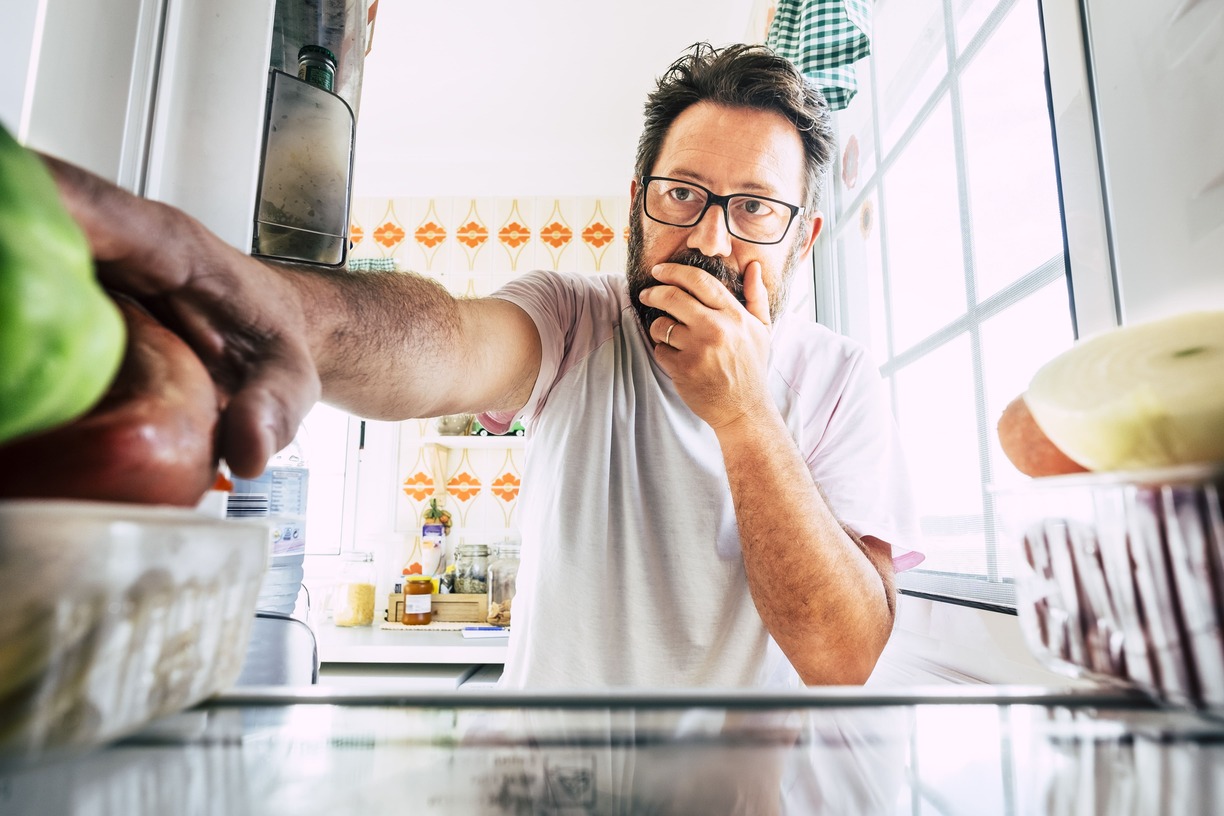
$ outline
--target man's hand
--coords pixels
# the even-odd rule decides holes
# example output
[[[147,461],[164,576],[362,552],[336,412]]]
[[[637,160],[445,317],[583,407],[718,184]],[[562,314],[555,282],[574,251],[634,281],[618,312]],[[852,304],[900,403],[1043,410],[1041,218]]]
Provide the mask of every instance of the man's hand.
[[[745,302],[742,306],[722,283],[702,269],[673,263],[658,264],[652,271],[661,284],[644,289],[640,297],[644,304],[667,312],[671,316],[656,319],[650,327],[650,336],[656,341],[655,354],[658,364],[672,379],[686,404],[715,430],[755,414],[770,404],[766,378],[770,347],[771,325],[767,290],[764,285],[759,262],[753,261],[745,268],[743,281]]]
[[[263,471],[269,458],[293,438],[304,415],[320,397],[320,381],[312,356],[299,290],[286,279],[284,272],[247,256],[223,242],[195,220],[172,207],[138,198],[75,166],[47,158],[68,209],[87,234],[103,285],[135,297],[192,346],[219,387],[224,409],[218,439],[219,452],[237,476],[254,477]]]

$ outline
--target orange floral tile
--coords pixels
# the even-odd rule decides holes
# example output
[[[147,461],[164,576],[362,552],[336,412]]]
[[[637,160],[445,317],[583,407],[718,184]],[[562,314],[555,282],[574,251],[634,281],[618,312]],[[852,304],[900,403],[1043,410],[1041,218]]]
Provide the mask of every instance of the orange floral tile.
[[[512,473],[506,472],[501,475],[492,483],[491,492],[498,498],[505,502],[512,502],[518,497],[521,486],[521,480]]]
[[[470,221],[457,229],[456,234],[457,240],[461,243],[472,249],[476,249],[488,240],[488,230],[482,225],[474,221]]]
[[[449,481],[447,487],[448,493],[461,502],[465,502],[478,495],[481,489],[480,481],[466,471],[458,474]]]
[[[498,234],[498,238],[501,243],[512,249],[517,249],[528,241],[531,237],[531,233],[530,229],[516,221],[514,221],[502,227]]]
[[[573,236],[572,230],[567,226],[559,222],[554,221],[550,224],[541,228],[540,236],[543,241],[555,249],[559,249],[565,246],[572,240]]]
[[[582,234],[582,240],[587,244],[596,249],[602,248],[613,240],[614,234],[609,226],[602,223],[594,222],[585,229]]]
[[[432,495],[434,490],[434,481],[430,475],[422,471],[418,471],[403,482],[403,490],[406,495],[417,501],[422,501]]]
[[[393,248],[401,242],[405,236],[404,230],[397,225],[391,222],[387,222],[376,228],[373,236],[375,241],[388,249]]]
[[[432,221],[429,221],[418,227],[414,236],[416,241],[425,247],[431,249],[437,246],[446,239],[447,233],[444,227]]]
[[[353,245],[360,244],[364,237],[364,230],[360,225],[354,222],[350,224],[350,240]]]

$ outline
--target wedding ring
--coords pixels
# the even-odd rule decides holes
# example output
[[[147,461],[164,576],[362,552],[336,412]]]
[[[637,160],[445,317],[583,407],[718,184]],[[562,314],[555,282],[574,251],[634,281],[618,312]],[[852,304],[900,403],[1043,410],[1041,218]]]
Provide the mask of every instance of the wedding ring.
[[[664,344],[671,346],[670,345],[670,337],[672,332],[678,323],[674,321],[668,328],[666,332],[665,337]]]

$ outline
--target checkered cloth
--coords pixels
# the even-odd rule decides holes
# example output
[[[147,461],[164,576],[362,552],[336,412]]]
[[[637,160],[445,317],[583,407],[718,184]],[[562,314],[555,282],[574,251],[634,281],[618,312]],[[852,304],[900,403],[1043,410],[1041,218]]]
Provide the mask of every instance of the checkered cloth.
[[[348,271],[361,272],[367,272],[371,271],[380,272],[393,272],[397,271],[396,263],[393,258],[350,258],[347,265]]]
[[[858,85],[855,70],[851,64],[871,53],[869,35],[871,16],[870,0],[777,0],[777,8],[765,41],[776,53],[789,59],[821,88],[832,110],[840,110],[846,107],[857,91]]]

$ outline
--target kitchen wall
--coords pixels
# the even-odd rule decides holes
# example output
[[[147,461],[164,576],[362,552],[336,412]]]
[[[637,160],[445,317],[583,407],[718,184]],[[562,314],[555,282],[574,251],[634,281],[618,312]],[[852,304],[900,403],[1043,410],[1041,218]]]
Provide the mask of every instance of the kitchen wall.
[[[514,277],[539,268],[586,275],[624,271],[629,200],[627,195],[618,198],[533,196],[476,198],[456,197],[357,197],[352,205],[350,266],[384,266],[435,278],[457,296],[489,295]],[[521,446],[503,447],[494,439],[480,448],[445,448],[428,441],[437,434],[432,420],[424,419],[400,422],[398,459],[394,476],[396,488],[395,530],[408,535],[407,547],[420,528],[423,512],[434,497],[455,515],[451,546],[467,541],[499,541],[516,527],[515,514],[520,489],[524,452]]]

